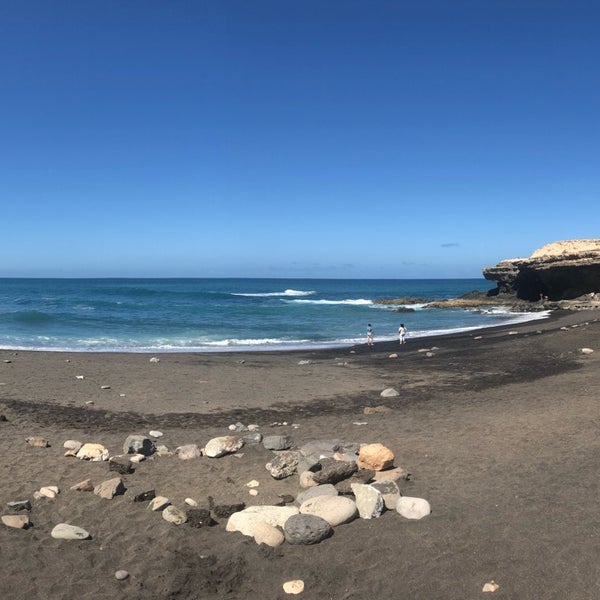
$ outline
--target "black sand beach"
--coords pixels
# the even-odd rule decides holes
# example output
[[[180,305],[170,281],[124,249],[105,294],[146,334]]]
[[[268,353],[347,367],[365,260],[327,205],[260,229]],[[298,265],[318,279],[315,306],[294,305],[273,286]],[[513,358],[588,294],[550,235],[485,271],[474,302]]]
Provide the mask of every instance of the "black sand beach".
[[[591,599],[600,597],[598,502],[600,360],[598,311],[557,312],[546,320],[443,337],[341,349],[306,352],[191,354],[163,354],[157,364],[146,354],[53,353],[0,351],[0,413],[8,419],[0,424],[1,514],[9,514],[8,501],[31,499],[31,527],[24,531],[0,525],[0,597],[14,599],[272,599],[289,597],[281,587],[286,580],[303,579],[306,588],[299,598],[345,600],[413,598],[462,600],[487,596],[518,599]],[[113,476],[106,463],[87,462],[63,456],[65,439],[100,443],[119,455],[127,435],[159,430],[168,449],[231,434],[227,426],[237,422],[258,424],[261,434],[291,434],[297,447],[312,440],[336,438],[348,442],[380,442],[395,452],[395,463],[412,475],[399,483],[401,494],[428,499],[433,513],[418,521],[408,521],[392,510],[373,520],[361,519],[336,527],[331,537],[314,546],[258,546],[252,538],[225,531],[226,518],[209,527],[174,526],[130,497],[133,489],[152,488],[183,509],[188,497],[207,507],[211,496],[218,503],[274,504],[301,491],[297,475],[275,481],[264,467],[274,454],[260,445],[246,445],[237,455],[184,461],[175,456],[148,458],[123,478],[128,492],[109,500],[68,488],[89,477],[96,484]],[[59,521],[80,525],[92,534],[91,541],[54,540],[49,533]],[[55,499],[32,499],[35,490],[54,484],[62,490]],[[24,439],[38,435],[51,442],[47,448],[30,447]],[[501,587],[491,594],[482,592],[482,585],[493,580]],[[400,392],[398,397],[381,398],[381,391],[391,386]],[[246,483],[256,478],[259,495],[250,497]],[[114,575],[119,568],[129,571],[129,578],[119,582]],[[365,408],[382,407],[386,412],[365,413]]]

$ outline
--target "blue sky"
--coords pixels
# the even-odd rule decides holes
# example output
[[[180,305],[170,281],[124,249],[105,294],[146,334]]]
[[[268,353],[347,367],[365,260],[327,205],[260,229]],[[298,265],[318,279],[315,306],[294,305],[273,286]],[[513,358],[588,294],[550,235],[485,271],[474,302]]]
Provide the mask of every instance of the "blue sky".
[[[598,2],[568,1],[303,1],[3,0],[0,5],[0,276],[476,277],[500,259],[526,255],[555,240],[600,236],[600,9]]]

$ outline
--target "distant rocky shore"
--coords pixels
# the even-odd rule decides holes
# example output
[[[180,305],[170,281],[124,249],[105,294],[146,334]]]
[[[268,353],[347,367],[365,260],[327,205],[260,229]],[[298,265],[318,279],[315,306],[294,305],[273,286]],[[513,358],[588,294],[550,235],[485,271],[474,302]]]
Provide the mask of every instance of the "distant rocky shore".
[[[414,305],[424,305],[428,308],[474,308],[499,305],[506,306],[515,311],[536,311],[561,309],[572,310],[582,310],[600,307],[600,239],[561,241],[549,244],[534,252],[529,258],[511,259],[504,260],[493,267],[483,268],[483,275],[486,279],[496,282],[496,287],[487,292],[473,291],[458,298],[443,300],[416,298],[388,298],[376,300],[376,303],[393,306],[400,312],[411,312]]]

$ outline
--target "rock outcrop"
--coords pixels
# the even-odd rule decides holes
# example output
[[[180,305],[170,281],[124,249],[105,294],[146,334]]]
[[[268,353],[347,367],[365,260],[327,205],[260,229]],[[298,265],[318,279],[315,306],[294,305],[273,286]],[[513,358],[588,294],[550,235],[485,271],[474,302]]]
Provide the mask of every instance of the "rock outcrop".
[[[485,279],[496,282],[497,288],[491,291],[489,295],[512,295],[522,300],[537,301],[543,298],[553,301],[570,300],[586,295],[600,292],[600,239],[584,239],[554,242],[535,251],[529,258],[522,258],[503,260],[495,266],[482,269]]]

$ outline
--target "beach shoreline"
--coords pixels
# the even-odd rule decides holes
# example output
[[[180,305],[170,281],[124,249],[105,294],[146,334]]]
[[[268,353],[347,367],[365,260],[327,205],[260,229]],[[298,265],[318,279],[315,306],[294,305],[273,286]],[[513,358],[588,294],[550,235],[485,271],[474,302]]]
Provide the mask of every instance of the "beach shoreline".
[[[206,598],[284,598],[283,581],[303,578],[306,591],[299,597],[362,600],[367,596],[460,599],[480,597],[482,586],[492,579],[500,584],[498,597],[580,599],[596,597],[600,591],[599,542],[594,533],[597,500],[599,355],[600,311],[555,311],[546,319],[427,338],[409,339],[403,347],[395,340],[335,349],[212,353],[168,353],[152,355],[145,353],[84,353],[0,350],[0,413],[8,419],[0,424],[0,469],[3,515],[8,502],[28,498],[43,485],[59,485],[59,497],[33,501],[31,529],[23,531],[0,526],[0,555],[7,575],[0,580],[0,595],[11,599]],[[389,510],[378,519],[357,521],[337,527],[332,537],[315,546],[258,546],[251,538],[225,531],[226,519],[208,528],[174,527],[124,494],[109,501],[68,488],[89,476],[96,484],[113,476],[105,463],[91,463],[63,456],[65,439],[101,443],[118,455],[127,435],[163,430],[162,442],[171,449],[193,442],[202,447],[210,438],[231,434],[228,425],[257,423],[260,433],[290,435],[297,447],[312,440],[333,438],[358,443],[382,442],[395,453],[395,462],[413,475],[399,484],[403,495],[427,498],[433,513],[419,522],[409,522]],[[151,487],[181,508],[189,496],[204,506],[209,501],[275,505],[285,493],[295,497],[300,490],[297,475],[275,481],[264,468],[273,453],[258,445],[245,447],[239,455],[183,461],[172,455],[144,461],[124,481],[129,490]],[[92,541],[68,542],[51,539],[49,531],[64,520],[92,531]],[[48,448],[32,448],[24,440],[37,435],[51,442]],[[248,496],[247,481],[259,480],[258,496]],[[397,388],[399,396],[385,399],[380,393],[387,388]],[[113,578],[119,568],[131,573],[125,582]]]

